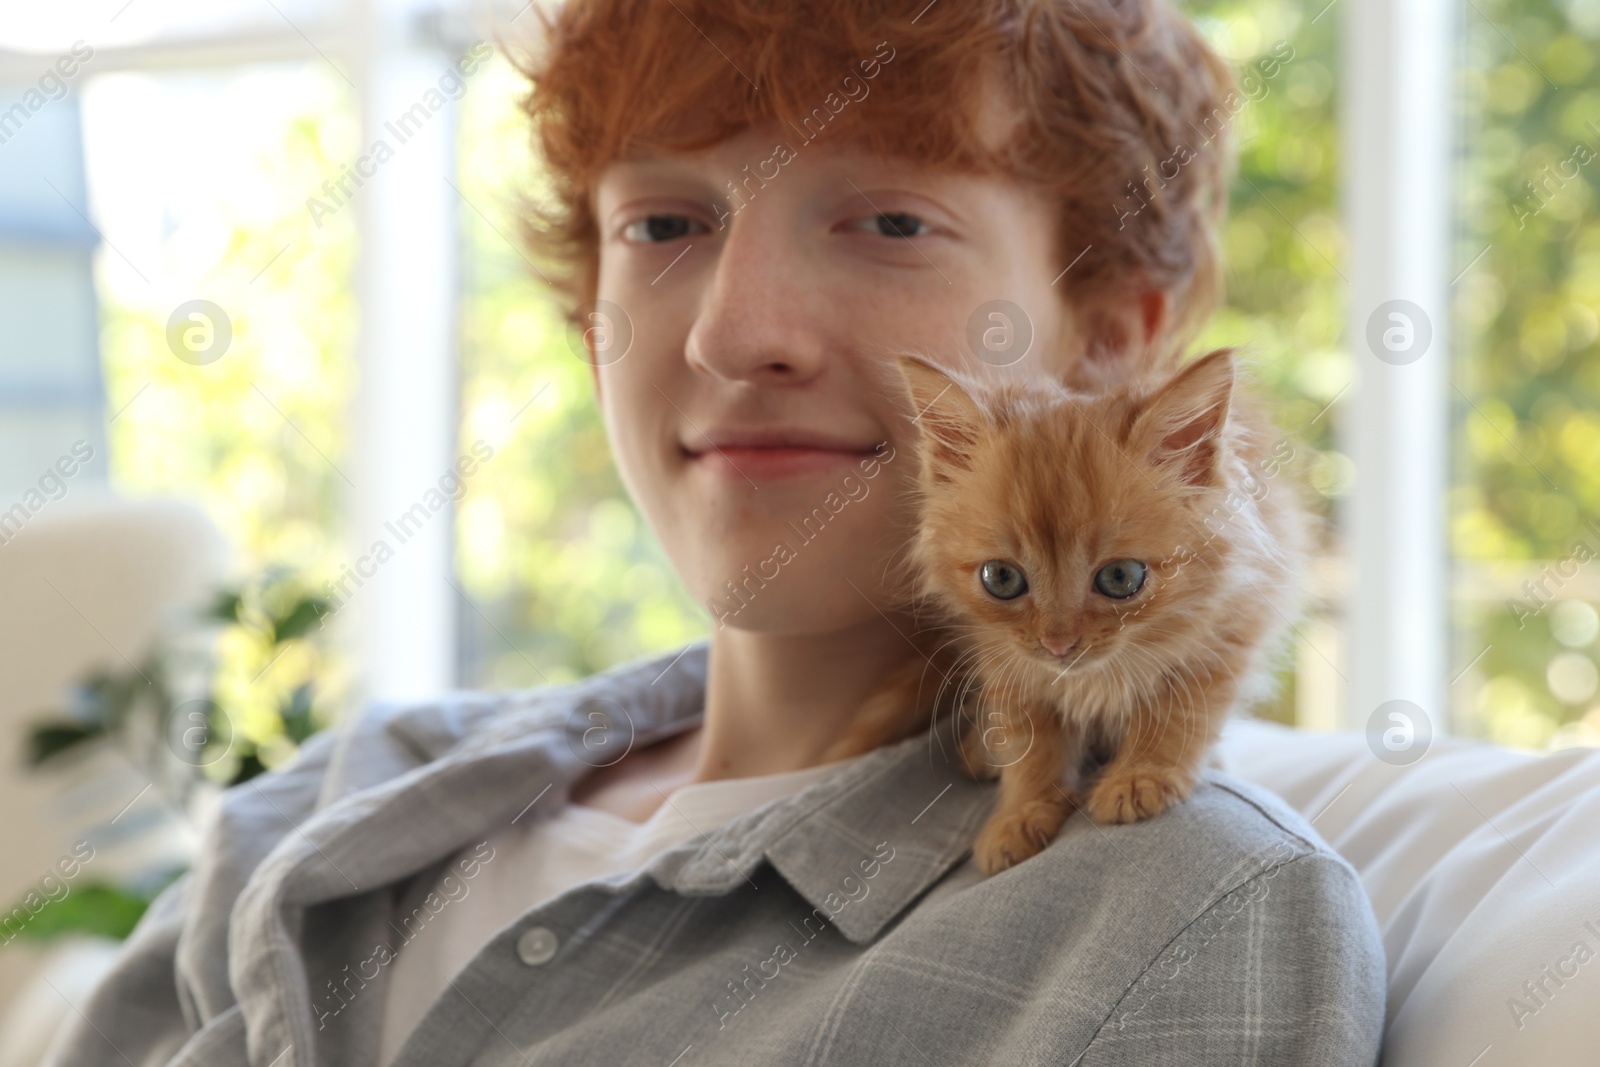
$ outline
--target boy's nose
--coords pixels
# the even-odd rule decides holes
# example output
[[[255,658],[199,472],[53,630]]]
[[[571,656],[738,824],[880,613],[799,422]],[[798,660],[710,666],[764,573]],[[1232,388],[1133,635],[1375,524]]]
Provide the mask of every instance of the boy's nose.
[[[800,256],[783,229],[761,215],[768,205],[758,200],[745,208],[715,251],[716,262],[699,280],[705,291],[684,294],[699,307],[686,340],[685,355],[691,366],[725,380],[770,387],[796,386],[808,382],[822,370],[831,349],[823,324],[833,320],[819,311],[819,287],[797,284],[793,264]],[[703,254],[698,247],[690,255]]]

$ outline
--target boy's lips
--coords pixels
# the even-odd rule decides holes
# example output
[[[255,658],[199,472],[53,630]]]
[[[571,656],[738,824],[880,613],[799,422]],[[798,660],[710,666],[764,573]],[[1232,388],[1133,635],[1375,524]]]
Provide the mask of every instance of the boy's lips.
[[[879,442],[864,443],[826,434],[802,430],[720,430],[713,428],[692,442],[681,445],[691,464],[725,476],[757,483],[825,472],[873,455]]]

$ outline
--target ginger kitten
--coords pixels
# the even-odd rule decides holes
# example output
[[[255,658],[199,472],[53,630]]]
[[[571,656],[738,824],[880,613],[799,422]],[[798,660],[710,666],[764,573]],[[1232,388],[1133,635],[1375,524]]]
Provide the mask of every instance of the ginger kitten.
[[[960,666],[975,676],[978,718],[962,744],[974,774],[1001,779],[997,806],[974,844],[974,861],[990,875],[1035,854],[1051,841],[1074,805],[1105,824],[1150,818],[1188,795],[1230,709],[1270,688],[1268,654],[1295,611],[1308,523],[1293,486],[1273,478],[1294,451],[1236,388],[1232,349],[1219,349],[1172,371],[1144,376],[1102,393],[1080,393],[1055,384],[986,384],[907,357],[898,361],[923,436],[919,526],[909,555],[923,596],[958,636]],[[918,672],[904,672],[873,697],[853,738],[840,740],[840,753],[906,732],[929,718],[928,699],[907,699]],[[1105,762],[1085,790],[1068,780],[1092,754]],[[948,653],[932,665],[947,678]]]

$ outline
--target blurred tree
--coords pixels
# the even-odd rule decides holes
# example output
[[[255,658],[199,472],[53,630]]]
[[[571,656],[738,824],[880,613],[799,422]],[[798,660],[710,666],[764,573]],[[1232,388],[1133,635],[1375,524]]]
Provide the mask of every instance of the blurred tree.
[[[173,493],[199,501],[241,553],[242,573],[280,564],[314,576],[332,573],[343,558],[342,474],[355,323],[351,276],[355,252],[353,210],[314,220],[305,203],[357,148],[352,101],[343,82],[320,63],[203,74],[110,75],[95,84],[86,109],[88,139],[135,132],[142,158],[116,161],[112,174],[141,169],[141,190],[158,198],[131,216],[162,220],[144,260],[154,285],[127,273],[115,252],[102,253],[97,276],[105,308],[102,327],[113,482],[124,491]],[[199,295],[213,302],[230,318],[232,342],[216,361],[197,366],[177,358],[167,342],[167,322],[176,305]],[[196,154],[191,143],[195,130],[207,130],[208,150]],[[134,238],[113,231],[111,238],[126,249]]]
[[[1600,5],[1546,0],[1486,0],[1464,8],[1457,81],[1460,160],[1456,190],[1460,276],[1454,288],[1454,477],[1450,503],[1452,551],[1468,583],[1456,604],[1458,680],[1454,685],[1460,727],[1511,744],[1600,743],[1600,705],[1595,704],[1594,631],[1581,620],[1594,615],[1595,569],[1572,558],[1600,551],[1600,360],[1600,221],[1595,212],[1596,171],[1600,171],[1600,70],[1596,66]]]

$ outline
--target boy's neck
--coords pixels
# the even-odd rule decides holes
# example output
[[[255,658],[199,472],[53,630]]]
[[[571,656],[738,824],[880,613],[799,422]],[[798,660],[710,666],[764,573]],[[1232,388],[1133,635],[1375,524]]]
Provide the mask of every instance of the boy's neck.
[[[689,783],[773,774],[819,765],[822,753],[841,735],[873,689],[908,657],[920,655],[906,639],[914,633],[912,619],[894,615],[892,624],[879,617],[869,624],[828,635],[771,635],[726,629],[712,636],[704,717],[699,725],[648,747],[634,750],[617,763],[596,770],[573,784],[569,800],[641,823],[652,817],[672,790]]]
[[[822,634],[769,634],[723,628],[712,635],[707,676],[705,715],[697,747],[694,782],[777,773],[818,765],[825,750],[842,734],[872,691],[904,660],[920,654],[909,640],[915,624],[908,616],[874,617],[851,629]]]

